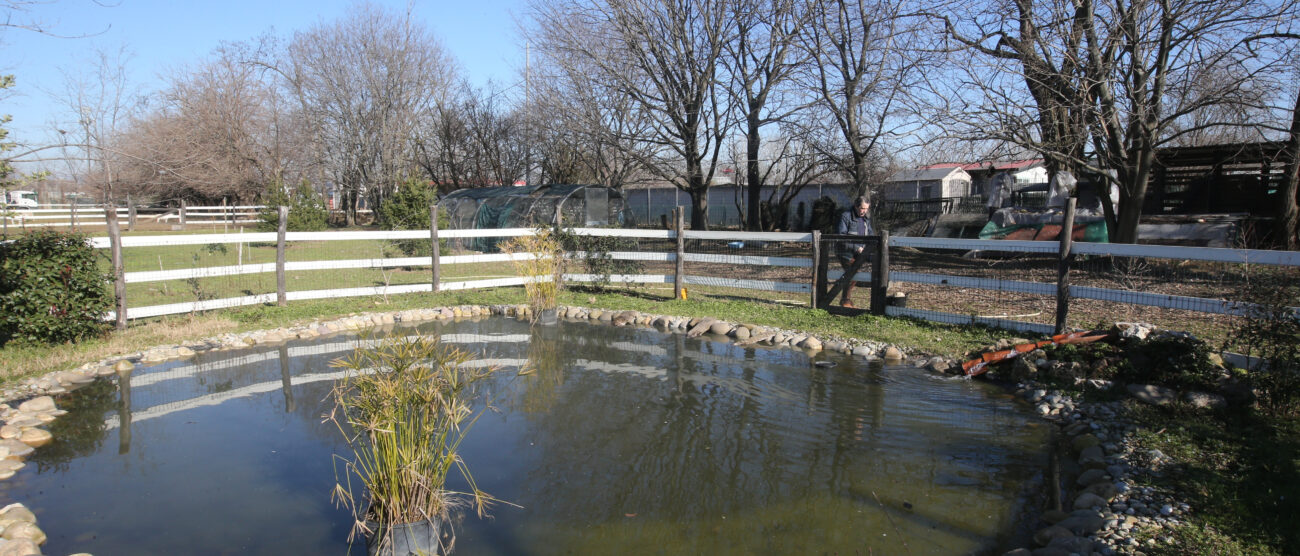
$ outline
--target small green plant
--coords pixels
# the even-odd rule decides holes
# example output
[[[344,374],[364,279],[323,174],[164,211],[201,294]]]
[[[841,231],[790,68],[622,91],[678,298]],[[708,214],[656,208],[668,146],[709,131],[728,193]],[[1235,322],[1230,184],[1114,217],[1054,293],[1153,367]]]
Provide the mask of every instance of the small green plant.
[[[467,365],[472,356],[454,347],[440,344],[435,336],[390,337],[378,342],[365,341],[350,356],[333,361],[331,366],[344,369],[346,374],[330,392],[335,409],[327,416],[345,438],[352,457],[335,456],[344,466],[334,490],[335,501],[352,511],[355,521],[353,533],[367,535],[382,548],[388,541],[394,526],[448,518],[451,510],[465,503],[471,503],[481,518],[494,499],[479,489],[457,450],[481,412],[474,413],[475,384],[491,375],[493,369]],[[446,478],[454,468],[469,485],[470,492],[463,493],[446,490]]]
[[[398,186],[397,190],[383,200],[377,212],[379,225],[385,230],[428,230],[430,226],[429,206],[437,199],[436,190],[430,185],[422,181],[414,179],[407,179]],[[430,256],[432,252],[431,242],[425,238],[421,240],[398,240],[393,242],[395,246],[408,256]],[[439,211],[439,228],[445,228],[448,222],[445,213]],[[446,240],[440,240],[440,249],[446,249]]]
[[[548,228],[539,228],[531,235],[516,237],[499,245],[502,251],[512,256],[512,261],[520,277],[525,279],[525,291],[532,314],[532,321],[536,321],[542,311],[557,308],[558,295],[563,285],[563,275],[566,260],[562,243],[555,232]]]
[[[1245,314],[1233,322],[1231,336],[1245,353],[1263,359],[1266,368],[1253,371],[1248,375],[1262,393],[1261,407],[1276,414],[1295,414],[1300,412],[1300,309],[1300,270],[1288,268],[1265,271],[1254,271],[1236,298],[1248,303]]]
[[[1131,383],[1146,383],[1163,385],[1182,390],[1212,391],[1216,389],[1223,370],[1211,361],[1209,346],[1204,341],[1190,336],[1178,334],[1163,334],[1150,337],[1145,340],[1129,344],[1124,350],[1127,364],[1117,366],[1116,378]]]
[[[0,346],[15,340],[39,343],[61,343],[99,335],[106,330],[105,316],[111,307],[113,298],[107,287],[110,275],[99,268],[102,255],[97,254],[84,235],[45,231],[27,233],[9,243],[0,244]]]
[[[583,265],[586,272],[595,278],[590,284],[594,290],[602,291],[608,288],[611,283],[611,276],[618,274],[639,274],[643,272],[644,263],[639,261],[616,259],[612,256],[612,251],[638,251],[636,240],[630,238],[578,235],[564,229],[554,232],[566,252],[571,254],[580,254],[577,258]]]
[[[320,195],[305,180],[290,193],[288,186],[277,179],[271,182],[262,197],[262,203],[267,206],[259,215],[258,229],[262,231],[277,231],[279,223],[278,207],[283,206],[289,207],[288,221],[286,225],[288,231],[318,231],[326,229],[329,214]]]

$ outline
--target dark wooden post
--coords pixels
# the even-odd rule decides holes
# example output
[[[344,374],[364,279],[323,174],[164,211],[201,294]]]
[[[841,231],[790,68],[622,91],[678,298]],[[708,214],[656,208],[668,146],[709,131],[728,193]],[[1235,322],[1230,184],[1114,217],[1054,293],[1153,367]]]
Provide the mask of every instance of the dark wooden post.
[[[684,265],[685,244],[684,233],[684,212],[681,207],[676,207],[673,212],[676,237],[676,247],[674,285],[674,299],[681,299],[684,283],[684,274],[685,270]]]
[[[430,228],[432,279],[432,292],[436,293],[440,291],[440,256],[438,210],[438,204],[435,202],[430,205]]]
[[[821,289],[825,279],[822,273],[821,262],[820,231],[815,229],[812,233],[811,247],[812,267],[811,294],[810,303],[812,308],[817,308],[821,306],[820,301]]]
[[[279,217],[277,235],[277,254],[276,269],[277,291],[277,305],[282,306],[287,306],[287,299],[285,269],[286,261],[286,242],[287,224],[289,208],[286,206],[279,206],[278,211]]]
[[[187,223],[187,204],[185,200],[181,198],[180,203],[179,218],[180,226],[185,227]]]
[[[128,232],[134,232],[137,221],[137,208],[135,202],[128,197]]]
[[[117,330],[122,331],[126,330],[127,320],[126,286],[125,284],[120,230],[115,206],[110,203],[105,205],[105,214],[110,244],[110,258],[113,269],[114,283],[114,293],[116,301],[116,311],[115,326]]]
[[[1072,197],[1067,200],[1063,216],[1059,240],[1058,263],[1058,276],[1055,321],[1055,333],[1060,334],[1065,332],[1067,324],[1069,302],[1070,298],[1069,272],[1073,261],[1072,246],[1073,224],[1076,205],[1076,199]]]
[[[880,233],[877,245],[877,251],[872,270],[870,309],[872,314],[884,316],[887,303],[887,292],[889,285],[889,234],[886,229]]]
[[[817,261],[817,271],[816,298],[815,300],[817,308],[824,308],[831,302],[831,296],[827,294],[829,283],[828,275],[830,264],[830,249],[831,245],[827,243],[824,249],[819,245],[819,257]],[[823,241],[820,235],[820,231],[813,232],[818,235],[819,242]]]

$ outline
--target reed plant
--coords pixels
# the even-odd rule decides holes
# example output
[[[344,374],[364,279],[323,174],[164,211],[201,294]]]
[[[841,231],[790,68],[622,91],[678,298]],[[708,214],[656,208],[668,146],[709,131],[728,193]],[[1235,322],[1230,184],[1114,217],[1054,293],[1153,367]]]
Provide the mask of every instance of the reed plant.
[[[563,284],[563,276],[566,259],[563,244],[560,237],[550,228],[539,228],[533,235],[516,237],[500,245],[502,251],[512,256],[512,261],[519,276],[526,279],[525,290],[532,321],[536,321],[544,310],[555,309],[558,305],[558,296]]]
[[[394,526],[425,521],[439,524],[447,519],[452,509],[471,504],[481,518],[494,499],[479,489],[457,450],[481,412],[474,412],[475,384],[491,374],[493,369],[468,364],[472,356],[454,347],[440,344],[436,337],[414,336],[363,342],[351,355],[332,361],[331,366],[347,370],[332,390],[333,411],[326,417],[343,433],[353,457],[334,456],[344,463],[334,491],[335,501],[350,510],[356,519],[350,542],[358,532],[383,545]],[[469,492],[456,492],[445,488],[448,475],[454,468],[466,482]],[[364,489],[364,496],[357,496],[359,487]]]

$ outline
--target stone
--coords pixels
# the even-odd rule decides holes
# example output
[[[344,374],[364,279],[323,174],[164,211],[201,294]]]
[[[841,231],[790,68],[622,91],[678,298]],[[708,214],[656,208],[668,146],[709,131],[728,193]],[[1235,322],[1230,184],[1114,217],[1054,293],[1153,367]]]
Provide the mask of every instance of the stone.
[[[1037,375],[1038,371],[1037,367],[1028,358],[1022,357],[1017,357],[1012,360],[1011,365],[1004,365],[995,372],[1003,378],[1012,381],[1022,381],[1031,379]]]
[[[716,321],[716,319],[706,317],[698,320],[692,319],[693,324],[688,323],[688,337],[696,337],[708,331]]]
[[[57,409],[53,398],[49,396],[42,396],[25,401],[18,406],[18,411],[26,413],[37,413],[47,411],[51,411]]]
[[[1067,529],[1075,535],[1082,536],[1088,536],[1093,534],[1102,529],[1106,520],[1100,515],[1094,512],[1090,515],[1073,515],[1068,518],[1057,523],[1056,526]]]
[[[1108,501],[1114,499],[1119,493],[1118,488],[1112,483],[1108,481],[1092,483],[1084,489],[1084,492],[1092,493]]]
[[[46,535],[35,523],[23,521],[15,521],[5,528],[2,534],[0,532],[0,538],[11,540],[28,540],[38,545],[43,544],[46,539]]]
[[[1070,515],[1060,510],[1051,509],[1043,513],[1040,517],[1043,521],[1049,524],[1055,524],[1069,517]]]
[[[1107,508],[1109,503],[1104,498],[1088,492],[1084,492],[1075,499],[1072,507],[1077,510],[1084,509],[1089,509],[1094,507],[1099,508]]]
[[[828,341],[823,343],[823,349],[827,351],[834,352],[841,352],[843,349],[843,344],[838,341]]]
[[[751,332],[749,328],[745,326],[737,326],[732,332],[732,334],[736,339],[741,340],[745,340],[751,338]]]
[[[861,357],[873,357],[875,353],[869,346],[864,345],[862,346],[858,346],[853,349],[853,355]]]
[[[17,439],[21,434],[21,428],[15,425],[9,424],[0,427],[0,439]]]
[[[12,503],[0,510],[0,522],[6,523],[20,521],[34,523],[37,521],[35,514],[32,512],[21,503]]]
[[[13,473],[25,467],[25,463],[17,460],[0,459],[0,473]],[[0,516],[0,523],[4,523],[4,518]]]
[[[1073,439],[1071,446],[1074,453],[1079,454],[1088,447],[1100,445],[1101,441],[1093,434],[1083,434]]]
[[[1074,535],[1071,531],[1063,527],[1053,525],[1036,532],[1033,536],[1034,541],[1040,546],[1048,546],[1055,538],[1062,537],[1073,537]]]
[[[1108,481],[1107,472],[1101,469],[1089,469],[1080,474],[1075,483],[1082,488],[1099,482]]]
[[[1165,405],[1177,400],[1177,392],[1170,388],[1154,385],[1130,384],[1127,389],[1131,396],[1138,400],[1151,405]]]
[[[823,346],[822,342],[817,338],[812,336],[808,336],[798,345],[804,349],[815,350],[821,350]]]
[[[1059,537],[1052,540],[1048,547],[1051,548],[1061,548],[1073,554],[1087,555],[1092,553],[1094,548],[1094,543],[1091,539],[1084,537]]]
[[[726,335],[730,333],[733,327],[730,323],[722,322],[714,322],[709,328],[709,333],[720,335]]]
[[[53,440],[53,436],[47,430],[36,428],[31,428],[23,431],[18,440],[23,443],[34,448],[48,444]]]
[[[1032,553],[1035,556],[1079,556],[1063,548],[1051,546],[1034,549]]]
[[[899,360],[903,359],[904,355],[901,350],[894,346],[889,346],[885,348],[884,355],[884,359],[891,360]]]
[[[926,368],[931,370],[936,373],[944,373],[949,367],[948,360],[942,358],[944,357],[934,356],[936,357],[931,357],[930,361],[926,361]]]
[[[1032,556],[1033,553],[1027,548],[1020,548],[1005,552],[1002,556]]]
[[[1184,402],[1193,407],[1199,409],[1222,409],[1228,406],[1227,400],[1224,396],[1212,393],[1198,392],[1193,391],[1185,393],[1182,398]]]
[[[1151,332],[1155,330],[1155,326],[1151,324],[1132,322],[1115,322],[1114,331],[1123,339],[1131,339],[1144,340]]]
[[[32,447],[25,444],[16,439],[8,439],[4,440],[0,440],[0,454],[4,454],[0,457],[17,458],[21,458],[30,455],[34,450]]]
[[[1106,466],[1105,456],[1101,446],[1095,445],[1084,449],[1080,452],[1078,461],[1079,465],[1087,469],[1104,469]]]
[[[0,540],[0,556],[28,556],[41,554],[38,545],[29,540],[22,539],[20,540]]]
[[[181,347],[176,348],[175,353],[177,357],[185,358],[194,356],[196,352],[192,349],[184,346],[179,346]]]

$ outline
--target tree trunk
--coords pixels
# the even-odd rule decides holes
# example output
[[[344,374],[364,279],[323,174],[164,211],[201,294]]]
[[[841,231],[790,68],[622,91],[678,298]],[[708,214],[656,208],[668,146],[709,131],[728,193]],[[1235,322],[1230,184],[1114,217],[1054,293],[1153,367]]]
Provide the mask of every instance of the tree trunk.
[[[748,132],[747,139],[747,182],[748,195],[746,212],[748,216],[747,221],[747,229],[751,231],[762,231],[761,202],[761,197],[763,182],[759,164],[761,138],[759,128],[759,115],[756,108],[751,106],[747,119]]]
[[[693,230],[708,230],[708,187],[692,187],[688,192],[691,199],[691,224],[690,228]]]
[[[1300,144],[1300,93],[1298,93],[1285,154],[1286,166],[1285,180],[1279,193],[1279,212],[1275,229],[1276,243],[1288,250],[1300,249],[1300,206]]]

